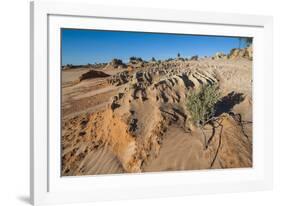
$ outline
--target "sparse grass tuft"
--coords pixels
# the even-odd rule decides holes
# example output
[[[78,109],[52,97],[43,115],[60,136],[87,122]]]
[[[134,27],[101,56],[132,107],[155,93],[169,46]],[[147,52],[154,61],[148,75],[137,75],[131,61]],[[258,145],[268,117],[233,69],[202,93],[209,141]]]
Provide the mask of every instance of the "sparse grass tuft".
[[[219,88],[217,84],[212,84],[214,85],[203,85],[199,92],[194,91],[189,94],[188,100],[186,105],[191,114],[191,119],[196,126],[200,128],[202,133],[204,137],[204,149],[206,150],[208,147],[208,143],[206,135],[205,135],[203,127],[205,126],[205,124],[211,120],[215,113],[215,104],[219,101],[220,97],[220,95]]]
[[[219,89],[217,84],[213,84],[213,85],[203,85],[199,92],[193,91],[195,92],[191,92],[188,98],[187,105],[186,105],[191,114],[191,118],[194,123],[198,126],[204,126],[207,121],[214,116],[215,110],[214,111],[215,104],[219,101],[220,95]]]

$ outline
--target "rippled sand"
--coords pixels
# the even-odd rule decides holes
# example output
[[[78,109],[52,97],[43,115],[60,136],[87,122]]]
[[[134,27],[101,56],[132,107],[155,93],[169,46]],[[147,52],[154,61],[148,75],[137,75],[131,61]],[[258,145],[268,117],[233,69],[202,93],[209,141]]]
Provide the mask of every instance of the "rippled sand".
[[[131,172],[149,172],[191,170],[218,168],[239,168],[252,166],[252,61],[245,59],[219,59],[215,60],[206,58],[198,61],[184,61],[176,60],[159,64],[154,62],[148,62],[139,68],[131,69],[115,69],[108,66],[100,70],[106,73],[109,77],[94,78],[78,81],[81,75],[87,73],[90,69],[70,69],[62,72],[62,174],[68,176],[81,175],[115,174]],[[209,142],[208,149],[203,149],[204,141],[201,130],[191,125],[186,107],[187,95],[191,90],[197,90],[202,84],[218,83],[222,94],[222,100],[215,125],[205,125],[204,130]]]

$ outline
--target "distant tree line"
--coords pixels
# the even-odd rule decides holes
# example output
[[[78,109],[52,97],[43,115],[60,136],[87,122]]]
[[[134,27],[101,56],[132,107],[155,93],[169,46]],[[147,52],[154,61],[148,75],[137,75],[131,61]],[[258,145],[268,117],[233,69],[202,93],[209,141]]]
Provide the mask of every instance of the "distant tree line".
[[[142,58],[133,56],[129,58],[130,62],[135,61],[143,61]]]

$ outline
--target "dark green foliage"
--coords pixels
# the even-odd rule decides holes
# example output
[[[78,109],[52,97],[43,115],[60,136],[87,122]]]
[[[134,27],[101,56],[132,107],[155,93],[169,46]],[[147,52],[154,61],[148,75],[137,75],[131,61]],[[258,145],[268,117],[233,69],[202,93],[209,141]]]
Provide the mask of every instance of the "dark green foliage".
[[[143,61],[142,58],[138,57],[135,57],[133,56],[129,58],[130,62],[134,62],[137,61],[142,62]]]
[[[253,38],[251,37],[239,37],[239,49],[241,47],[241,43],[243,43],[247,46],[245,47],[250,47],[248,46],[252,45]]]
[[[252,45],[252,42],[253,38],[247,37],[248,38],[244,38],[246,39],[244,40],[246,44],[246,46],[248,46]]]
[[[121,59],[116,59],[115,57],[112,61],[112,64],[117,65],[122,65],[123,63]]]
[[[192,60],[198,60],[199,56],[197,55],[193,56],[189,59]]]

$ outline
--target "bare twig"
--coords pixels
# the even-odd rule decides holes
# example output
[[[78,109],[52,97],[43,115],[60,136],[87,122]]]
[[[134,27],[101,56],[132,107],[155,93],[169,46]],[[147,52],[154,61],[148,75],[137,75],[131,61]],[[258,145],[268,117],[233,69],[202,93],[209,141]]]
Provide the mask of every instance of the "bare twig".
[[[204,124],[205,125],[212,121],[215,121],[219,119],[221,117],[211,117],[211,118],[205,121]]]
[[[221,124],[222,122],[222,121],[218,123],[221,128],[219,138],[219,143],[214,157],[211,163],[210,168],[212,168],[214,164],[218,154],[219,150],[221,146],[222,138],[223,125]]]
[[[203,130],[203,126],[198,127],[200,128],[202,133],[204,137],[204,149],[205,151],[208,147],[207,142],[207,138]]]
[[[244,129],[244,125],[242,124],[249,124],[253,122],[247,121],[243,121],[242,118],[241,114],[234,114],[232,115],[234,119],[235,120],[236,120],[241,128],[243,134],[249,141],[249,137],[246,133]]]
[[[205,150],[209,148],[208,147],[210,143],[213,138],[215,132],[214,130],[219,127],[220,127],[220,122],[221,124],[222,120],[219,122],[217,121],[221,118],[217,117],[213,117],[211,118],[205,122],[204,122],[203,126],[200,126],[200,128],[203,134],[204,138],[204,144]],[[207,141],[206,133],[205,135],[204,131],[204,126],[208,124],[211,124],[212,126],[212,132],[213,130],[211,137],[207,139],[209,140]],[[214,126],[213,123],[214,122],[218,123],[218,126]]]

